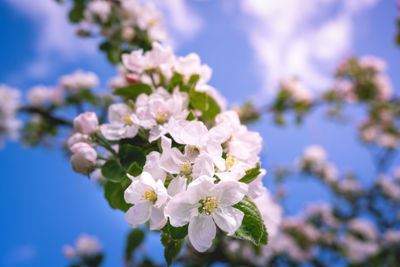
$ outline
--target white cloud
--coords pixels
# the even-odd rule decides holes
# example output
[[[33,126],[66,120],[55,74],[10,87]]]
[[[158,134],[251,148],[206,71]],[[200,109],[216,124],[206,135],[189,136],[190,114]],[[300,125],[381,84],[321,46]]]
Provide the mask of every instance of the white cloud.
[[[340,59],[351,52],[354,41],[354,24],[358,14],[375,5],[378,0],[255,0],[242,0],[239,5],[243,15],[242,19],[250,44],[254,50],[258,71],[263,80],[263,92],[269,94],[276,90],[279,80],[298,75],[313,90],[325,89],[329,85],[334,67]]]
[[[77,59],[81,56],[87,54],[93,54],[96,50],[95,42],[81,39],[76,36],[75,31],[75,27],[68,22],[67,15],[67,6],[58,4],[52,0],[6,0],[9,5],[28,18],[32,22],[37,33],[37,36],[34,45],[36,52],[36,57],[31,60],[23,71],[24,75],[36,78],[43,78],[56,67],[64,62],[68,62]],[[53,58],[57,58],[56,62]]]
[[[204,24],[202,17],[198,14],[183,0],[154,0],[157,7],[160,8],[164,16],[164,20],[163,21],[168,30],[168,34],[171,42],[174,47],[179,46],[179,44],[187,40],[189,40],[199,33],[202,28]]]

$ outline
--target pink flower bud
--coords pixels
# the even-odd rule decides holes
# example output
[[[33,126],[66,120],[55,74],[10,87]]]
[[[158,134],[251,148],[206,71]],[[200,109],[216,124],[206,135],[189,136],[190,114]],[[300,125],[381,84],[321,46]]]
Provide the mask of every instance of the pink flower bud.
[[[98,119],[96,114],[92,112],[86,112],[79,115],[79,116],[74,119],[74,126],[75,130],[81,133],[86,134],[90,134],[97,130],[99,124]]]
[[[75,172],[87,175],[96,163],[97,154],[96,150],[92,148],[89,144],[82,142],[80,142],[75,144],[70,148],[73,154],[71,158],[71,165],[73,169]]]

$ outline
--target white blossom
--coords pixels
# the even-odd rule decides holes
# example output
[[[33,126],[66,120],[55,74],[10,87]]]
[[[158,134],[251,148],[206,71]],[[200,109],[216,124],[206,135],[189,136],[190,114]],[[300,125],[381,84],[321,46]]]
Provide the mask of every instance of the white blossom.
[[[43,106],[45,104],[57,104],[61,103],[62,99],[62,93],[61,91],[51,87],[41,86],[36,86],[32,88],[31,88],[27,94],[27,98],[30,105],[37,107]]]
[[[17,89],[4,85],[0,85],[0,148],[3,143],[2,137],[6,136],[12,139],[16,139],[19,134],[18,132],[21,126],[21,121],[17,119],[17,113],[20,106],[20,93]]]
[[[394,182],[391,178],[385,175],[379,175],[377,180],[377,184],[382,190],[385,195],[392,199],[396,201],[400,201],[400,186]]]
[[[91,89],[95,87],[99,84],[99,80],[96,74],[92,72],[86,72],[82,70],[77,70],[77,71],[71,74],[62,76],[60,80],[60,83],[63,88],[72,93],[77,93],[83,90],[86,90]]]
[[[100,128],[101,132],[106,139],[111,140],[119,140],[125,138],[131,138],[136,136],[139,127],[132,122],[132,115],[133,111],[129,106],[123,103],[119,103],[113,104],[108,108],[108,117],[109,123],[101,125]]]
[[[102,247],[99,241],[96,237],[87,235],[88,234],[81,234],[77,240],[75,244],[76,254],[81,257],[93,256],[101,252],[101,247]]]
[[[100,0],[96,0],[88,3],[85,15],[88,22],[92,22],[96,20],[96,18],[100,18],[101,22],[106,22],[111,12],[111,3],[108,1]]]
[[[168,196],[167,191],[161,179],[156,181],[148,172],[142,172],[141,176],[134,178],[128,174],[128,177],[132,179],[132,183],[126,190],[124,196],[127,203],[135,204],[126,212],[125,218],[130,225],[134,228],[150,220],[150,230],[159,230],[165,226],[167,219],[164,214],[164,209]]]
[[[217,184],[214,183],[214,179],[206,176],[202,176],[188,186],[187,191],[178,194],[170,200],[165,210],[165,214],[169,217],[171,225],[176,227],[183,226],[188,223],[189,239],[194,248],[199,252],[203,252],[210,248],[216,233],[216,228],[215,224],[222,230],[228,233],[228,235],[233,235],[240,226],[244,215],[241,211],[231,206],[242,200],[247,191],[247,185],[234,181],[222,181]]]

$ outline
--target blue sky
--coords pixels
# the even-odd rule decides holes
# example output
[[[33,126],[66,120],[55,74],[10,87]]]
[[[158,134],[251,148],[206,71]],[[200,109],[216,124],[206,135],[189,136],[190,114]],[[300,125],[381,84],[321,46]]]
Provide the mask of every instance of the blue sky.
[[[171,42],[180,56],[194,51],[199,54],[204,62],[212,67],[214,72],[211,82],[232,103],[240,103],[249,98],[256,99],[260,105],[274,92],[269,86],[276,82],[274,70],[285,70],[282,76],[295,73],[299,68],[305,71],[306,81],[315,92],[328,85],[329,72],[342,56],[352,54],[360,55],[374,54],[387,60],[394,87],[400,82],[400,78],[397,74],[400,66],[399,49],[393,45],[396,12],[395,1],[385,0],[348,1],[369,3],[355,11],[344,4],[345,0],[329,1],[337,3],[324,6],[318,14],[306,6],[291,14],[299,1],[289,0],[286,5],[273,11],[255,7],[263,1],[250,1],[254,6],[225,1],[165,1],[171,4],[160,4],[167,17],[175,19],[167,21],[169,31],[173,33]],[[125,234],[130,230],[121,213],[109,208],[100,189],[85,178],[72,172],[68,161],[61,152],[41,148],[29,149],[10,141],[0,152],[0,171],[3,183],[0,189],[0,204],[2,215],[0,226],[0,266],[61,266],[67,263],[61,253],[61,246],[73,243],[78,235],[83,232],[100,237],[107,253],[105,266],[117,266],[121,263]],[[17,87],[24,91],[34,84],[52,85],[56,83],[59,76],[79,68],[96,72],[101,78],[103,86],[116,73],[101,54],[96,52],[96,41],[82,41],[75,38],[71,27],[63,21],[64,10],[46,1],[8,0],[0,2],[0,27],[2,35],[0,46],[0,82]],[[317,143],[326,147],[330,158],[341,169],[350,167],[363,177],[365,184],[373,179],[373,165],[367,150],[359,144],[355,136],[354,127],[360,119],[360,109],[352,108],[350,125],[342,125],[331,122],[323,122],[321,110],[314,111],[301,127],[293,126],[278,129],[273,127],[268,116],[251,128],[261,132],[264,139],[263,166],[267,169],[279,163],[292,163],[306,145]],[[288,184],[288,197],[285,206],[290,213],[294,213],[310,201],[329,200],[329,194],[317,183],[301,177]],[[161,249],[157,237],[153,236],[147,252],[161,260]],[[291,27],[298,25],[297,21],[306,21],[297,30],[289,30],[285,36],[268,28],[272,26]],[[284,55],[301,55],[295,63],[285,59]],[[281,12],[284,19],[276,20],[270,13]],[[331,30],[335,38],[327,37],[323,34],[325,29]],[[309,0],[309,6],[325,1],[319,0]],[[262,55],[263,45],[272,55]],[[274,55],[282,56],[282,61],[274,62]],[[264,182],[269,186],[271,177],[267,175]],[[255,41],[253,36],[265,36],[259,40]],[[320,46],[315,46],[315,40],[321,40]],[[309,51],[316,51],[317,57]]]

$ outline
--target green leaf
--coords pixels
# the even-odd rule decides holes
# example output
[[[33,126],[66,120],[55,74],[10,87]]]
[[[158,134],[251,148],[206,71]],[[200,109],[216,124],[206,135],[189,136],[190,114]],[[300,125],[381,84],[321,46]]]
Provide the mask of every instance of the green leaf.
[[[125,176],[125,172],[122,168],[122,167],[117,160],[113,159],[109,159],[111,160],[107,160],[105,164],[102,166],[101,171],[103,176],[109,180],[116,182],[117,182]]]
[[[170,81],[170,89],[171,91],[175,89],[177,86],[181,87],[183,83],[183,77],[182,75],[178,73],[174,73],[174,74]]]
[[[190,95],[190,102],[193,107],[198,110],[202,111],[202,117],[207,120],[214,120],[215,116],[221,111],[220,107],[216,101],[210,96],[206,93],[202,92],[192,91]]]
[[[125,259],[128,261],[130,261],[133,257],[135,249],[139,247],[143,241],[145,236],[144,232],[142,230],[138,229],[133,229],[129,234],[127,238],[125,250]]]
[[[135,177],[139,176],[142,172],[143,171],[143,167],[139,166],[137,162],[133,162],[129,167],[127,171],[129,174]]]
[[[195,119],[195,117],[192,111],[191,110],[186,118],[186,120],[191,121]]]
[[[183,239],[187,236],[188,232],[188,224],[185,225],[181,227],[175,227],[170,224],[169,219],[167,224],[169,233],[172,238],[175,239]]]
[[[260,169],[260,165],[258,163],[257,166],[254,168],[250,169],[246,171],[245,176],[240,179],[239,182],[247,183],[247,184],[251,182],[255,179],[256,179],[259,174],[261,173]]]
[[[129,98],[136,99],[139,95],[144,93],[145,94],[150,95],[152,92],[152,90],[150,86],[146,84],[138,83],[134,83],[122,88],[120,88],[114,91],[114,95],[116,95]]]
[[[131,184],[131,180],[127,177],[126,176],[122,178],[120,182],[117,182],[107,181],[104,186],[104,195],[108,202],[112,209],[119,209],[125,212],[129,209],[132,205],[125,202],[124,197],[124,193],[127,187]]]
[[[263,234],[260,240],[260,244],[267,245],[268,243],[268,233],[265,225],[263,222]]]
[[[69,12],[69,18],[72,23],[77,23],[84,19],[85,4],[85,0],[74,0],[74,4],[72,9]]]
[[[115,44],[110,46],[106,53],[107,55],[107,59],[111,62],[109,63],[116,64],[120,62],[120,60],[122,51],[120,49],[120,44]]]
[[[128,169],[131,165],[131,164],[135,162],[139,165],[137,166],[143,167],[145,163],[146,159],[146,158],[140,147],[129,144],[124,144],[120,146],[119,153],[120,161],[123,168]]]
[[[188,85],[191,89],[194,89],[200,78],[200,75],[199,74],[195,74],[191,76],[189,80]]]
[[[164,246],[164,256],[168,266],[169,266],[173,263],[174,259],[178,256],[182,248],[184,243],[184,239],[181,239],[177,240],[172,238],[168,231],[164,231],[161,236],[161,241]]]
[[[266,228],[260,213],[255,203],[246,195],[241,202],[238,203],[232,206],[238,209],[244,213],[244,217],[242,223],[240,227],[233,236],[235,238],[248,240],[256,245],[265,244],[267,240],[266,232]]]

